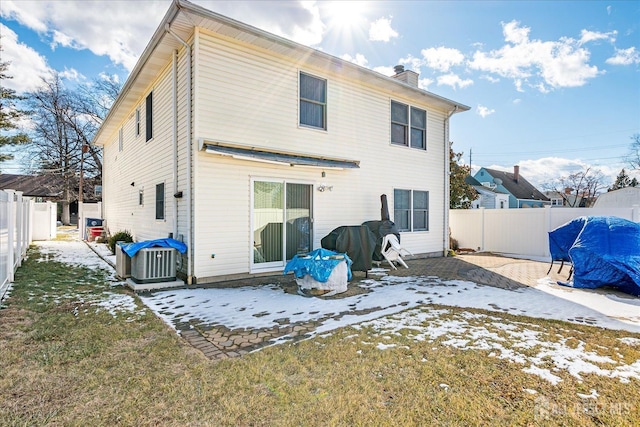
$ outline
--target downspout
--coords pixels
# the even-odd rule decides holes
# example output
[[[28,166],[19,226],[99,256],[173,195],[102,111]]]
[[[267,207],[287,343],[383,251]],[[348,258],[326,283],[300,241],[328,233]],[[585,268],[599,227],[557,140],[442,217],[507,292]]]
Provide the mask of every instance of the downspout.
[[[178,145],[177,138],[178,119],[177,96],[177,70],[178,50],[176,49],[173,56],[172,73],[173,73],[172,90],[173,126],[172,146],[173,150],[173,170],[172,174],[174,186],[173,193],[174,194],[173,201],[173,238],[177,238],[178,234],[178,198],[174,196],[178,193],[178,184],[177,180],[178,172]]]
[[[444,136],[445,134],[444,149],[444,190],[443,188],[444,196],[444,207],[445,213],[443,216],[443,240],[444,256],[447,256],[450,248],[449,241],[449,220],[450,198],[450,156],[449,123],[450,117],[457,112],[459,106],[455,105],[453,109],[449,111],[445,119],[445,129]]]
[[[170,26],[166,23],[165,31],[170,34],[185,47],[187,53],[186,68],[186,82],[187,98],[186,102],[187,108],[186,114],[187,140],[187,189],[186,193],[187,211],[187,221],[188,223],[187,238],[187,285],[192,285],[193,279],[192,266],[193,262],[192,233],[193,226],[192,211],[192,144],[191,129],[192,115],[191,100],[192,96],[191,79],[191,67],[192,55],[191,46],[171,30]]]

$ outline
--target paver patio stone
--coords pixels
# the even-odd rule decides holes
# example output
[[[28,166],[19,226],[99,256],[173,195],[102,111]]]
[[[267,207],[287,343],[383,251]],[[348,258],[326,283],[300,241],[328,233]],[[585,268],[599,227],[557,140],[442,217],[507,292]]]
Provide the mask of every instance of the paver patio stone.
[[[512,290],[535,285],[539,279],[546,276],[549,264],[530,260],[508,258],[491,254],[480,253],[449,257],[414,259],[407,260],[410,269],[401,268],[384,272],[388,275],[402,277],[433,277],[444,281],[453,280],[463,280],[482,285]],[[320,325],[332,318],[336,320],[346,315],[366,315],[381,309],[381,306],[368,309],[330,313],[319,319],[290,324],[290,318],[282,318],[275,320],[275,324],[268,328],[230,329],[222,324],[207,324],[198,320],[177,324],[181,335],[188,343],[201,350],[205,356],[212,360],[221,360],[231,357],[237,357],[273,344],[274,339],[303,340]],[[272,285],[281,287],[284,292],[297,295],[297,285],[292,275],[286,276],[279,276],[253,278],[225,283],[218,283],[203,287],[230,287]],[[355,272],[346,292],[330,297],[317,297],[320,301],[324,299],[343,298],[369,292],[366,288],[355,285],[372,278],[377,279],[382,276],[371,271],[368,276],[361,272]],[[565,280],[567,271],[560,275],[554,270],[548,275],[554,280]],[[416,291],[425,294],[425,303],[429,303],[434,296],[430,296],[428,292]],[[409,302],[400,302],[397,306],[406,306]],[[585,323],[589,323],[589,319],[585,319]]]

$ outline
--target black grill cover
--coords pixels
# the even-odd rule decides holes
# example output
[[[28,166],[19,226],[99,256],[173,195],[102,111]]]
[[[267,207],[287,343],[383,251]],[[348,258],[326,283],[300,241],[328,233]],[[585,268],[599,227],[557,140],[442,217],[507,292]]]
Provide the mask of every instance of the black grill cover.
[[[372,264],[373,254],[376,247],[376,235],[372,232],[370,228],[364,225],[358,226],[342,226],[335,229],[326,236],[320,240],[323,248],[342,253],[346,253],[353,262],[351,269],[354,271],[362,271],[366,272],[372,268]]]

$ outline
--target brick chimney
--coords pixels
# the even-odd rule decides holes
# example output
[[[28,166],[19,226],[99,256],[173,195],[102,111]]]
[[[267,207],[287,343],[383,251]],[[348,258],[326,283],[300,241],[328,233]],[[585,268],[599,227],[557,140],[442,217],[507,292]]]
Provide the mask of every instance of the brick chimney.
[[[519,165],[514,165],[513,170],[514,176],[514,180],[517,184],[519,180]]]
[[[416,88],[418,87],[418,82],[419,74],[413,71],[409,70],[405,70],[403,65],[396,65],[394,68],[395,73],[392,77],[409,85]]]

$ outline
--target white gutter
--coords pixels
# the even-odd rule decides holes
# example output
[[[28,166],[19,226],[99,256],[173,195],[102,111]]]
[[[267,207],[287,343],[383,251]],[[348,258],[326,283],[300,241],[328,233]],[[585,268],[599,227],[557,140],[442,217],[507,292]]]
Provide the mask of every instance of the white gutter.
[[[450,117],[458,111],[459,107],[455,105],[452,110],[448,112],[444,122],[445,130],[444,134],[445,138],[444,145],[444,202],[443,229],[444,256],[447,256],[450,248],[449,241],[449,220],[450,198],[450,152],[451,148],[449,138],[449,125]]]
[[[192,101],[191,76],[191,67],[192,55],[191,46],[170,29],[169,23],[165,27],[166,32],[170,34],[179,42],[184,46],[187,52],[186,65],[186,84],[187,96],[186,105],[187,151],[187,189],[186,193],[187,211],[187,249],[188,260],[187,263],[187,284],[192,285],[193,279],[192,266],[193,262],[192,233],[193,228],[192,205],[192,138],[191,134],[192,110],[191,105]]]

